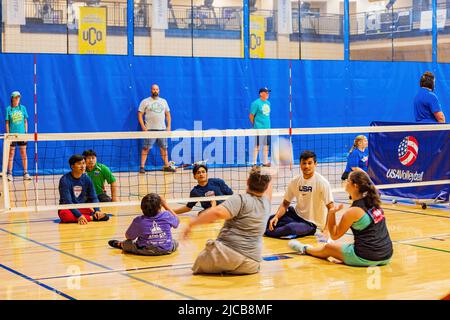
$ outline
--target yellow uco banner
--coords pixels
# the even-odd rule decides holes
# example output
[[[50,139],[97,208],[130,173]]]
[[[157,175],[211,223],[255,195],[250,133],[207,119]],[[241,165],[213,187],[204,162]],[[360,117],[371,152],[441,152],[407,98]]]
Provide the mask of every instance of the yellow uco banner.
[[[106,54],[106,8],[84,7],[80,7],[79,32],[79,54]]]
[[[264,58],[264,46],[265,28],[264,24],[265,20],[264,16],[257,16],[251,15],[250,18],[250,57],[255,58]]]

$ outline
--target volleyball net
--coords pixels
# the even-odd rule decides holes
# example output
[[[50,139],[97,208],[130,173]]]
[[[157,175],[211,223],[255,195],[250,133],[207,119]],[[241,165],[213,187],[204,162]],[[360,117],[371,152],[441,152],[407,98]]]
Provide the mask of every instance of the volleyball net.
[[[254,164],[254,149],[259,136],[261,145],[257,159],[258,166],[263,162],[263,141],[269,141],[269,159],[276,174],[273,179],[273,192],[275,197],[282,197],[290,181],[301,172],[299,165],[301,153],[306,150],[314,151],[318,159],[317,171],[327,178],[335,192],[343,191],[341,177],[346,166],[347,156],[356,136],[365,134],[369,141],[369,173],[379,189],[393,190],[408,188],[412,190],[433,186],[447,194],[450,181],[449,160],[430,168],[425,161],[441,151],[448,154],[448,146],[450,125],[407,125],[403,126],[376,126],[360,127],[271,129],[263,130],[247,129],[225,130],[178,130],[170,132],[119,132],[101,133],[27,134],[5,135],[3,139],[2,182],[4,211],[45,211],[69,208],[94,207],[93,204],[59,205],[59,181],[62,175],[71,171],[68,161],[71,156],[92,149],[97,155],[97,163],[108,166],[115,178],[117,187],[116,202],[98,203],[95,207],[128,206],[138,205],[145,195],[152,192],[162,195],[171,203],[180,203],[221,200],[228,196],[190,198],[190,191],[197,184],[192,171],[194,164],[207,164],[209,178],[220,178],[236,193],[245,192],[248,174]],[[141,151],[149,138],[167,139],[168,159],[175,172],[162,171],[163,163],[157,143],[151,148],[146,161],[145,173],[140,172]],[[9,155],[12,143],[27,141],[28,172],[33,180],[23,179],[24,171],[18,145],[14,157],[11,182],[7,179]],[[414,164],[403,165],[399,158],[405,138],[414,136],[419,147],[406,149],[418,159]],[[278,143],[281,139],[290,140],[290,161],[281,164],[274,161],[280,153],[286,154],[285,145]],[[372,168],[380,158],[392,151],[393,158]],[[444,142],[439,145],[433,145],[429,141],[436,141],[437,134]],[[106,182],[104,187],[107,194],[111,195],[110,185]],[[378,149],[380,143],[390,150],[385,152]],[[410,146],[412,142],[407,139],[406,145]],[[271,139],[262,141],[267,135]],[[422,166],[415,169],[415,165]]]

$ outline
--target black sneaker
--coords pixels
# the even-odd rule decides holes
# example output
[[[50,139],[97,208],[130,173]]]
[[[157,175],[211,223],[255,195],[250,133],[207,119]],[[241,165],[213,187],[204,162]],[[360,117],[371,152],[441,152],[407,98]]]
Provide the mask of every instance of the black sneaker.
[[[111,240],[107,242],[109,243],[108,244],[112,247],[115,248],[122,249],[121,245],[119,245],[120,241],[116,240]]]
[[[176,172],[176,169],[170,166],[164,166],[162,170],[162,171],[167,172]]]
[[[265,167],[271,167],[271,163],[266,163],[261,166]]]
[[[107,215],[106,213],[104,217],[99,219],[95,217],[95,215],[92,216],[93,221],[108,221],[109,219],[108,213]]]
[[[145,174],[145,169],[146,168],[142,167],[139,169],[139,173],[144,174]]]

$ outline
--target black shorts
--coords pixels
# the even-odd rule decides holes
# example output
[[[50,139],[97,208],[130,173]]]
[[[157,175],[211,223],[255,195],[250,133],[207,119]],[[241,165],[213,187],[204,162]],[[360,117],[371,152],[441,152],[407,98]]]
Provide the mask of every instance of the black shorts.
[[[112,198],[108,196],[109,195],[102,193],[104,194],[99,194],[98,196],[99,202],[112,202]]]
[[[27,144],[27,142],[25,141],[15,141],[17,142],[12,142],[10,146],[12,147],[16,147],[17,145],[20,146],[26,146]]]
[[[269,135],[263,135],[259,136],[256,136],[256,146],[258,146],[259,147],[261,143],[264,146],[270,146],[271,142],[271,136]]]

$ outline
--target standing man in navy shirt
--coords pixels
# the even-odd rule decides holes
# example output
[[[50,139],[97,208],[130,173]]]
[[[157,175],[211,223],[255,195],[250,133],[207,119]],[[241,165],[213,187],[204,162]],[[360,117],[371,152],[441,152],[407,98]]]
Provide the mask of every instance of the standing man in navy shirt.
[[[435,83],[435,79],[434,75],[430,71],[426,71],[421,77],[420,82],[420,88],[414,100],[414,108],[415,118],[416,122],[423,123],[445,123],[445,117],[438,99],[434,91]]]
[[[193,188],[190,193],[190,197],[210,197],[227,195],[231,195],[234,193],[231,189],[222,179],[216,178],[208,178],[208,169],[206,165],[200,164],[202,165],[195,165],[193,169],[193,174],[198,183],[198,185]],[[178,214],[189,212],[195,206],[197,202],[189,202],[184,206],[174,210]],[[201,204],[202,208],[205,210],[213,206],[218,205],[224,201],[222,200],[217,201],[214,200],[210,201],[202,201]]]
[[[80,155],[74,155],[68,160],[72,171],[63,175],[59,182],[59,189],[60,199],[59,204],[63,205],[68,204],[99,203],[92,180],[86,175],[86,165],[84,156]],[[62,223],[76,223],[84,225],[91,221],[106,221],[110,218],[98,208],[81,208],[79,209],[69,209],[59,210],[58,213]]]

